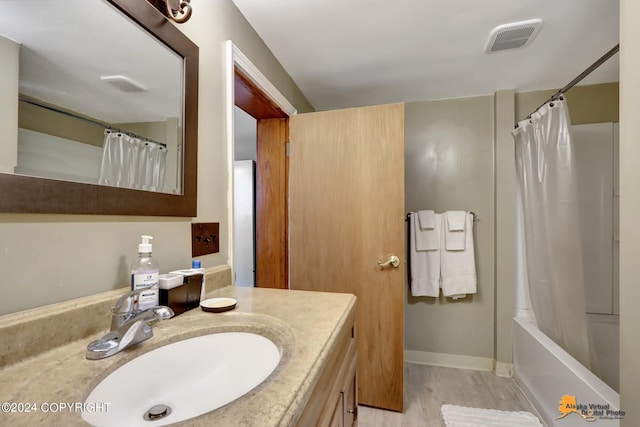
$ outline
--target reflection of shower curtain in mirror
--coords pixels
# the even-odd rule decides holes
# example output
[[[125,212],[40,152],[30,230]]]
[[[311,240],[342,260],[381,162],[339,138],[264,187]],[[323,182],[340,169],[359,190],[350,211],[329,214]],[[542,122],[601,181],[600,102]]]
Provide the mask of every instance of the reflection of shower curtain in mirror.
[[[163,191],[167,149],[161,145],[136,138],[123,133],[106,130],[103,148],[103,153],[99,180],[99,184],[117,187],[138,189],[152,191]]]

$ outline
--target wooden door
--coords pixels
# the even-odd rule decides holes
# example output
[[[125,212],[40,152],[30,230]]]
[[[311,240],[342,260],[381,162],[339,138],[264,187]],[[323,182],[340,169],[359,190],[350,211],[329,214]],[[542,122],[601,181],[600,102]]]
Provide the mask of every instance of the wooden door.
[[[289,239],[290,289],[354,293],[357,297],[356,337],[358,344],[358,395],[360,404],[399,411],[403,411],[404,266],[380,268],[376,262],[386,260],[393,254],[404,260],[404,104],[388,105],[303,114],[290,117],[290,192]]]

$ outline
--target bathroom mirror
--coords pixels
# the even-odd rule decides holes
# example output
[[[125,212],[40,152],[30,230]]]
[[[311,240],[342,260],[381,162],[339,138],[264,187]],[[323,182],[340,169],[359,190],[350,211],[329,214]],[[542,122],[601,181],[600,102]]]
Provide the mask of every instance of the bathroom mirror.
[[[43,1],[3,0],[4,12],[0,18],[0,67],[0,85],[3,93],[13,93],[12,98],[0,107],[0,158],[0,212],[178,216],[196,216],[197,157],[198,47],[149,3],[143,0],[49,0]],[[10,65],[12,60],[18,65],[17,83]]]

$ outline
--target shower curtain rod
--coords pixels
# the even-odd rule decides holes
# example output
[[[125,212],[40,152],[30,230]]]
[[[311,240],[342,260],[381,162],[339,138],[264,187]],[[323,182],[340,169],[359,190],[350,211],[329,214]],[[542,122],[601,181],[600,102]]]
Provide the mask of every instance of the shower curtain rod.
[[[33,101],[21,98],[19,98],[19,101],[45,109],[54,112],[76,119],[83,121],[92,125],[98,126],[112,131],[121,133],[126,134],[132,137],[136,138],[155,144],[159,145],[165,148],[168,146],[164,143],[158,142],[154,140],[141,136],[131,132],[116,128],[114,128],[110,125],[103,124],[103,123],[90,119],[68,112],[57,109],[53,107],[49,106]]]
[[[543,103],[531,113],[526,116],[524,120],[530,119],[532,115],[541,107],[548,102],[553,101],[559,98],[570,89],[573,87],[587,76],[605,62],[619,51],[619,43],[610,50],[566,85],[557,92]],[[516,122],[515,126],[517,129],[518,125]]]

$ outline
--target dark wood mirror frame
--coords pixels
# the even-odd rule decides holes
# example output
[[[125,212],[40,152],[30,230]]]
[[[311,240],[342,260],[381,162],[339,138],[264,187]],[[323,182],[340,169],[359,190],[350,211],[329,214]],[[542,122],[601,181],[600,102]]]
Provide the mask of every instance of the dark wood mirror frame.
[[[193,217],[197,216],[197,168],[198,134],[198,81],[199,51],[197,46],[168,20],[152,5],[146,1],[136,0],[107,0],[184,59],[183,158],[183,195],[177,195],[70,182],[8,174],[0,174],[0,213],[36,213],[159,216]]]

